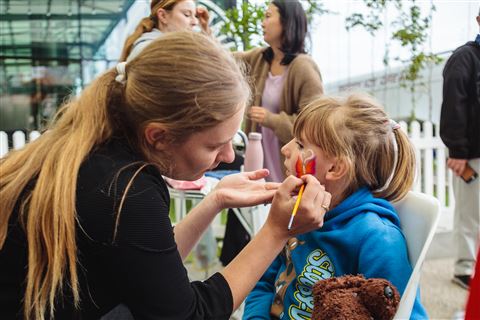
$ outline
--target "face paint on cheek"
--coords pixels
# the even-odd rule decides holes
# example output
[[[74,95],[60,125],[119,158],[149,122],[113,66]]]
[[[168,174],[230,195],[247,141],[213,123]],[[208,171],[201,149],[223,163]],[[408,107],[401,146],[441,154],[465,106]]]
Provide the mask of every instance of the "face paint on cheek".
[[[295,170],[297,178],[302,176],[304,172],[302,159],[300,154],[300,156],[297,159],[295,166]]]
[[[316,158],[314,152],[310,149],[308,149],[302,153],[303,160],[304,174],[310,174],[314,175],[315,174],[316,162]]]
[[[304,165],[305,169],[305,174],[308,174],[315,175],[316,171],[316,160],[315,155],[313,158],[308,160]]]
[[[303,175],[308,174],[315,175],[316,169],[316,159],[315,155],[312,150],[308,149],[300,154],[296,161],[295,168],[296,173],[297,177],[301,177]]]

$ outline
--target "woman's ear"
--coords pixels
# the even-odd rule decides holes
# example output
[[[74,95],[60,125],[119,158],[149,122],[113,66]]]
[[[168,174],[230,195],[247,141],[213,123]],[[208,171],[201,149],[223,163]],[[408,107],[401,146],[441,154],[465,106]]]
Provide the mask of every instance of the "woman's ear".
[[[342,159],[335,159],[332,163],[331,167],[328,171],[325,176],[326,181],[334,181],[339,180],[345,176],[347,174],[348,170],[348,165],[346,161]]]
[[[146,142],[156,150],[164,150],[170,147],[170,143],[168,137],[168,132],[164,125],[157,123],[148,123],[144,130],[144,134]]]
[[[168,23],[167,15],[168,13],[165,9],[161,8],[159,9],[158,9],[156,13],[158,21],[164,25]]]

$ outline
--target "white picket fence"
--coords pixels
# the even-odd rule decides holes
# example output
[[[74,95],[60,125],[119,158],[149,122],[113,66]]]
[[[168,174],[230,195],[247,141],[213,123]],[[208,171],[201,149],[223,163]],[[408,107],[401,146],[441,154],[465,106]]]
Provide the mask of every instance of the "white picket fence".
[[[440,202],[442,209],[442,213],[439,225],[439,231],[448,231],[452,229],[453,225],[453,216],[454,200],[452,186],[452,171],[447,169],[446,164],[447,150],[440,138],[437,125],[434,131],[432,122],[424,122],[422,132],[420,122],[413,121],[408,127],[407,122],[400,122],[401,127],[409,136],[415,148],[417,164],[417,174],[413,189],[436,197]],[[8,142],[8,138],[6,132],[0,131],[0,158],[6,155],[11,148],[18,149],[24,146],[27,141],[25,134],[21,131],[14,132],[12,138],[13,145],[9,149]],[[33,141],[41,135],[38,131],[33,131],[28,134],[28,142]]]
[[[399,123],[402,129],[407,132],[412,143],[415,149],[417,165],[417,173],[414,185],[413,190],[425,193],[436,197],[440,202],[442,211],[438,229],[440,231],[450,231],[453,227],[453,215],[455,202],[454,200],[452,182],[452,171],[447,168],[446,163],[448,152],[439,135],[439,125],[434,125],[428,121],[423,122],[423,131],[419,122],[413,120],[408,127],[407,123],[403,121]]]
[[[9,149],[19,149],[23,147],[26,143],[26,136],[24,132],[20,131],[15,131],[12,136],[12,141],[13,145],[9,147],[8,140],[8,136],[6,132],[0,130],[0,159],[8,153]],[[37,131],[31,131],[28,135],[28,143],[34,140],[40,136],[40,133]]]

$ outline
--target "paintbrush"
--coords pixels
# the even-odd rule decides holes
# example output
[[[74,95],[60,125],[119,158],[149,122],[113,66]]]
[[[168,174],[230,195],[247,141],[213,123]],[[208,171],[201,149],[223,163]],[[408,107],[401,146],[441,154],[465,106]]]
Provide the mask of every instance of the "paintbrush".
[[[300,178],[302,176],[306,174],[315,174],[315,156],[312,150],[306,150],[311,154],[308,156],[302,152],[299,156],[295,164],[296,176]],[[288,226],[288,230],[290,230],[292,226],[294,218],[298,210],[299,205],[302,197],[305,186],[303,183],[299,191],[290,219]]]

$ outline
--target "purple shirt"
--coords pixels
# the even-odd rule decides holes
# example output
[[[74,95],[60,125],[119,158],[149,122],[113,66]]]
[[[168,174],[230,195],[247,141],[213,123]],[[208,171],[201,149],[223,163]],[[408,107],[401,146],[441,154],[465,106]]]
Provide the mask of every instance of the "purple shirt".
[[[281,162],[280,152],[279,154],[280,143],[273,130],[269,128],[261,126],[260,131],[262,134],[262,142],[264,153],[264,167],[270,170],[270,174],[266,181],[282,182],[284,178],[284,166]],[[284,84],[284,80],[287,73],[287,69],[282,75],[273,76],[270,71],[266,80],[262,98],[262,107],[263,107],[273,113],[278,114],[280,109],[280,100]]]

